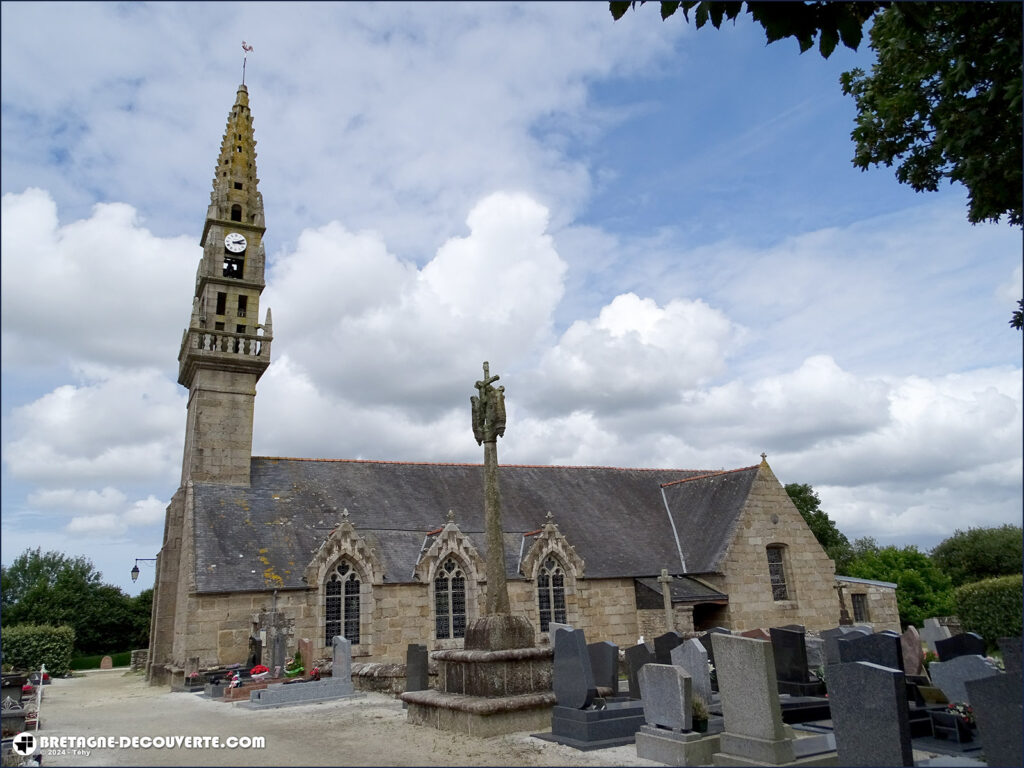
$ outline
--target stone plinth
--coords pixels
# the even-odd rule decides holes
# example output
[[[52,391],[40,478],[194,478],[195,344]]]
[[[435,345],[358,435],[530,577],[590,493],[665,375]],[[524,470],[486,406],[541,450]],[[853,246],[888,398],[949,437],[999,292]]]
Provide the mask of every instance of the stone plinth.
[[[433,652],[432,657],[438,664],[437,690],[412,691],[401,694],[400,699],[408,705],[408,722],[479,736],[490,736],[526,730],[538,730],[549,726],[552,708],[556,700],[552,687],[552,671],[553,649],[549,646],[495,650],[450,650]]]
[[[326,678],[318,681],[287,683],[276,683],[261,690],[252,691],[249,702],[239,705],[252,709],[260,709],[309,704],[336,700],[346,698],[362,698],[365,694],[355,693],[351,679]]]
[[[558,743],[584,751],[620,746],[634,742],[637,731],[645,724],[644,707],[641,702],[626,698],[607,700],[603,709],[579,709],[568,707],[556,706],[551,710],[550,733],[535,733],[534,737]]]
[[[703,766],[710,765],[714,754],[719,752],[719,736],[693,732],[675,732],[644,724],[635,737],[637,757],[675,766]]]
[[[505,613],[486,616],[476,619],[466,629],[464,644],[466,650],[498,651],[533,647],[534,643],[534,630],[526,616]]]

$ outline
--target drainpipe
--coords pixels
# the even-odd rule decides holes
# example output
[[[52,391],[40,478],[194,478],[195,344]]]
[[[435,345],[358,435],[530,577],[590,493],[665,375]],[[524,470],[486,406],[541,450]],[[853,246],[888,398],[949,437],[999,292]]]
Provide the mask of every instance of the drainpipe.
[[[668,519],[672,528],[682,568],[682,573],[686,573],[687,569],[680,542],[678,533],[668,504],[666,495],[664,490],[664,486],[660,486],[661,492]]]

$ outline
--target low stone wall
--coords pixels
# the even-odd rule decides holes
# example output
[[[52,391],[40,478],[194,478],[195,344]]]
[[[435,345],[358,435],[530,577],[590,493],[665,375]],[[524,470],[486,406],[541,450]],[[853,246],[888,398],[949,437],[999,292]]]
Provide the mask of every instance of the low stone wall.
[[[385,663],[365,662],[352,664],[352,680],[356,690],[391,694],[396,696],[405,692],[407,677],[406,665]],[[436,687],[437,673],[437,663],[430,662],[428,669],[429,678],[431,687]]]
[[[130,658],[130,670],[134,672],[144,670],[147,668],[149,652],[148,649],[142,649],[140,650],[132,650]]]

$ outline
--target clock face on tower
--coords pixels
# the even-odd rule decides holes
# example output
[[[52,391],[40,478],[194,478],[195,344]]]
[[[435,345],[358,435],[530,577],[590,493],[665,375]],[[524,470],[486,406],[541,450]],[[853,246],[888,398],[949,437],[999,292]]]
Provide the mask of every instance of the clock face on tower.
[[[245,237],[239,233],[231,233],[226,236],[224,241],[226,250],[232,253],[241,253],[245,251],[247,244]]]

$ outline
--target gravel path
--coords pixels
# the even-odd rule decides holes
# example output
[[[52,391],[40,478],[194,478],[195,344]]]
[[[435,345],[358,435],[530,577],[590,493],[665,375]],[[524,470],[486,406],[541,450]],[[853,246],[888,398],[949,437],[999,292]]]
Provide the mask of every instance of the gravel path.
[[[84,677],[54,680],[44,691],[40,736],[172,737],[176,736],[237,737],[265,737],[265,748],[140,748],[86,749],[89,755],[70,748],[63,754],[44,754],[43,766],[299,766],[466,765],[489,766],[660,766],[654,762],[637,758],[634,745],[585,753],[531,737],[525,732],[485,740],[408,724],[400,701],[384,694],[368,694],[363,698],[256,712],[188,693],[168,693],[165,687],[148,687],[142,675],[117,669],[89,671]]]

